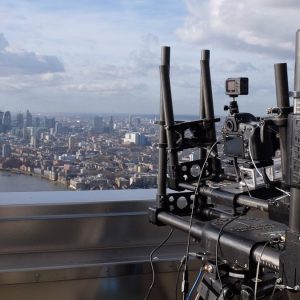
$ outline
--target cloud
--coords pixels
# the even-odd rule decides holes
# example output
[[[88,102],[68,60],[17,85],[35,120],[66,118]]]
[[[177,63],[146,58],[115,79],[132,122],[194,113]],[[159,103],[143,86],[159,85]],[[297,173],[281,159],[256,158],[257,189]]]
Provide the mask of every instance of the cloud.
[[[58,88],[66,84],[66,82],[71,78],[64,73],[46,73],[42,74],[25,74],[27,75],[21,74],[15,74],[11,76],[0,76],[0,95],[2,92],[6,92],[15,93],[13,92],[21,93],[28,92],[34,90],[41,90],[45,88],[52,88],[50,89]]]
[[[97,93],[106,95],[121,94],[125,92],[127,93],[130,92],[135,92],[139,90],[143,90],[147,87],[146,86],[142,84],[128,84],[128,82],[124,81],[113,81],[111,82],[107,82],[99,83],[101,82],[88,83],[74,84],[66,85],[65,84],[64,89],[86,93]]]
[[[8,41],[7,41],[2,33],[0,33],[0,50],[4,50],[5,48],[9,46]]]
[[[293,36],[298,26],[297,21],[300,11],[300,2],[295,0],[280,1],[262,0],[246,0],[242,1],[230,0],[212,0],[208,1],[196,0],[186,0],[186,5],[188,14],[183,25],[177,29],[177,36],[186,42],[207,45],[219,46],[240,51],[248,51],[277,56],[292,57],[293,49]]]
[[[255,67],[252,63],[244,62],[240,62],[234,61],[230,59],[227,59],[223,61],[217,63],[217,69],[219,72],[242,73],[253,71],[258,71],[257,67]]]
[[[63,63],[55,56],[43,55],[36,54],[35,52],[31,52],[24,50],[10,48],[8,42],[2,33],[0,36],[0,76],[25,75],[30,75],[50,73],[64,72],[65,70]]]

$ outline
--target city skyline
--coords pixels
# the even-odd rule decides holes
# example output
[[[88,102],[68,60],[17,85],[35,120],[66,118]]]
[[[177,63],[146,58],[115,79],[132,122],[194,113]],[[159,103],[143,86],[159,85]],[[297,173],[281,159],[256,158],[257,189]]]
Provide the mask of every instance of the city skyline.
[[[294,38],[297,26],[294,21],[300,10],[300,3],[294,0],[283,2],[266,0],[244,1],[238,4],[234,1],[213,0],[209,1],[184,0],[158,3],[153,0],[119,1],[97,1],[93,0],[79,1],[48,1],[4,0],[0,5],[0,105],[4,110],[25,111],[29,106],[31,111],[55,113],[63,112],[109,114],[123,113],[142,114],[157,114],[159,110],[159,78],[160,50],[163,45],[171,45],[171,80],[175,114],[194,114],[199,105],[199,62],[201,49],[211,49],[212,80],[216,114],[222,114],[222,107],[228,100],[224,93],[224,82],[227,77],[238,76],[248,76],[250,80],[250,95],[239,99],[241,110],[248,111],[257,114],[264,114],[266,107],[276,105],[273,68],[274,63],[288,62],[290,90],[293,90]]]
[[[0,112],[0,164],[1,176],[9,176],[13,174],[24,174],[46,179],[51,182],[60,184],[71,190],[116,189],[156,188],[158,160],[157,154],[158,136],[159,129],[153,119],[145,117],[135,117],[131,115],[126,117],[112,117],[107,118],[98,116],[91,118],[65,117],[64,119],[58,120],[53,117],[36,118],[27,109],[25,117],[18,114],[14,121],[9,111]]]

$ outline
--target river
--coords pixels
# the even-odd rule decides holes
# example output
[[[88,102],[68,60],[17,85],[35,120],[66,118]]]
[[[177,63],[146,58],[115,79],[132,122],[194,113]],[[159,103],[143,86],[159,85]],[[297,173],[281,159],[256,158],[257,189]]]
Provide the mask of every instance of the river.
[[[66,186],[53,182],[49,181],[45,179],[33,176],[21,174],[15,174],[10,172],[0,171],[0,192],[23,192],[46,191],[59,191],[68,190]]]

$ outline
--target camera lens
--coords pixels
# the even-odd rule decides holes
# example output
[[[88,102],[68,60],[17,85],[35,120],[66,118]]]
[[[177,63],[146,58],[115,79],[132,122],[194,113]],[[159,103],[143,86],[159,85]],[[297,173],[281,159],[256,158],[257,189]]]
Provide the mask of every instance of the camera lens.
[[[232,121],[233,120],[227,120],[226,125],[227,130],[231,132],[232,130],[233,132],[234,126],[234,125]]]

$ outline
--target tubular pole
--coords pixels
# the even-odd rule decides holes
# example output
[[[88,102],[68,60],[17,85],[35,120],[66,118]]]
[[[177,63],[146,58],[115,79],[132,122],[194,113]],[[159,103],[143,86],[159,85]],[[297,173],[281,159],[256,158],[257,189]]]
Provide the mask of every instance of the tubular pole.
[[[204,76],[202,72],[201,61],[207,61],[208,65],[209,64],[210,56],[210,51],[205,49],[201,51],[201,56],[200,67],[201,71],[200,86],[200,117],[201,119],[205,119],[206,117],[205,110],[204,91],[204,87],[203,78]],[[207,154],[205,149],[201,148],[200,151],[200,158],[205,158]]]
[[[205,52],[205,57],[203,57],[207,59],[201,59],[201,63],[200,61],[201,67],[202,80],[203,86],[202,84],[203,90],[202,88],[203,94],[204,105],[205,111],[205,115],[206,119],[211,120],[209,119],[214,119],[214,114],[213,99],[212,92],[211,79],[210,70],[209,59],[209,55],[208,55],[209,51],[207,50],[208,52]],[[215,125],[213,125],[211,131],[210,129],[210,133],[212,141],[216,141],[216,134]]]
[[[166,187],[167,165],[167,140],[166,133],[164,125],[165,125],[164,106],[163,100],[162,83],[160,85],[160,122],[159,145],[159,159],[158,166],[159,164],[158,180],[157,203],[157,207],[160,208],[163,206],[163,202],[166,196]],[[170,47],[164,46],[161,50],[161,64],[169,67],[170,69]]]
[[[205,109],[204,92],[204,87],[203,78],[204,76],[202,72],[202,68],[201,68],[200,93],[200,102],[201,100],[200,107],[200,115],[201,119],[205,119],[206,115],[205,114]],[[205,49],[201,51],[201,55],[200,68],[201,66],[201,61],[204,61],[209,64],[210,56],[210,51]]]
[[[269,205],[267,201],[265,200],[241,194],[239,195],[234,194],[227,191],[223,191],[216,188],[212,188],[207,186],[203,186],[199,188],[199,194],[203,196],[210,197],[220,200],[231,205],[234,205],[234,200],[236,204],[237,204],[261,210],[262,211],[266,211],[266,213],[269,209]],[[195,192],[195,186],[190,184],[180,183],[179,182],[179,186],[185,189]]]
[[[300,189],[293,187],[291,187],[290,192],[291,196],[290,197],[289,223],[290,230],[296,232],[300,232]],[[299,29],[296,33],[295,59],[294,83],[294,90],[299,92],[300,88],[300,31]],[[299,114],[300,112],[300,98],[294,98],[294,114]]]
[[[164,110],[165,124],[168,149],[169,164],[170,168],[168,173],[171,179],[177,179],[177,175],[176,175],[178,163],[178,156],[176,146],[176,138],[175,133],[172,127],[175,125],[174,118],[172,100],[170,81],[169,74],[169,67],[165,65],[160,65],[160,73],[162,86],[163,102]]]
[[[296,37],[295,54],[295,62],[294,79],[294,87],[295,91],[299,91],[300,89],[300,31],[299,29],[296,33]]]
[[[289,96],[288,78],[287,69],[287,63],[274,64],[275,78],[276,90],[277,104],[278,108],[285,108],[290,107]],[[284,183],[286,182],[287,172],[287,134],[287,125],[279,127],[279,138],[280,144],[281,158],[282,178]],[[282,114],[277,118],[287,118],[287,114]]]
[[[272,269],[276,271],[279,269],[279,258],[280,252],[272,248],[266,247],[262,255],[262,245],[258,245],[253,248],[252,254],[252,259],[256,262],[261,261],[261,266],[265,266]],[[177,229],[187,233],[190,229],[188,221],[184,219],[174,215],[164,212],[160,212],[157,216],[158,220],[162,223],[173,227]],[[200,241],[204,232],[204,224],[201,222],[196,222],[192,224],[191,231],[191,236]],[[233,247],[240,247],[240,244],[232,243]]]

